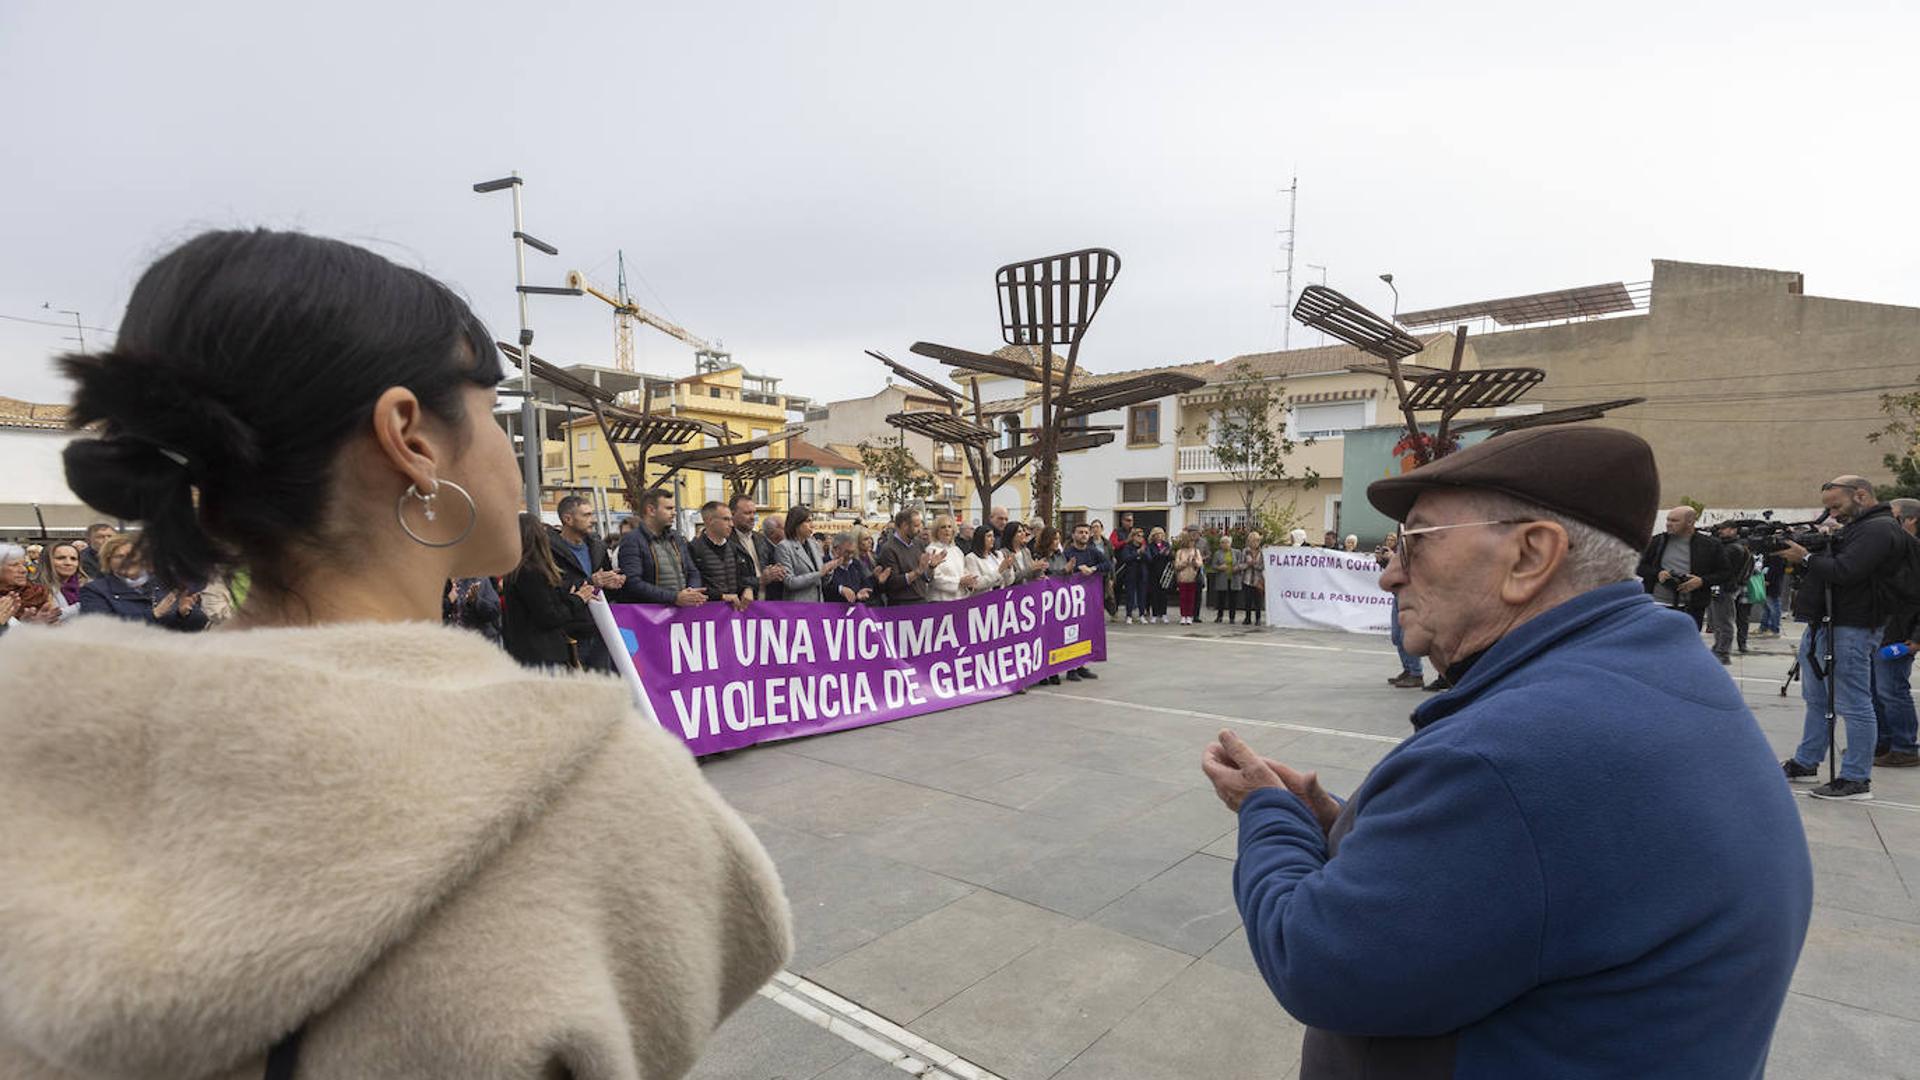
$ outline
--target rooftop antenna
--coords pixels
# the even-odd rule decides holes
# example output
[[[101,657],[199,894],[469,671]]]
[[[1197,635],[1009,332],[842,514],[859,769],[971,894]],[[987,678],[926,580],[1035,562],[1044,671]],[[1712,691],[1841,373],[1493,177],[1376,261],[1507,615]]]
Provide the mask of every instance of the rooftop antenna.
[[[1285,260],[1284,269],[1274,271],[1284,275],[1285,293],[1282,303],[1275,306],[1284,311],[1291,308],[1293,301],[1295,241],[1295,229],[1297,209],[1297,173],[1291,179],[1289,188],[1285,189],[1289,204],[1288,223],[1286,229],[1277,231],[1283,239],[1280,248]],[[1291,319],[1282,318],[1283,335],[1282,350],[1290,348]]]

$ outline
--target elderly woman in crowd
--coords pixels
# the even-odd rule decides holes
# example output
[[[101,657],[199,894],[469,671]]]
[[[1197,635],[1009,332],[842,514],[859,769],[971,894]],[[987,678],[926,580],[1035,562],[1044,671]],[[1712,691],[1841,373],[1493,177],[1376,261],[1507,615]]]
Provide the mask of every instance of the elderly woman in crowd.
[[[114,534],[101,545],[98,556],[103,575],[87,583],[79,592],[79,607],[82,614],[108,614],[134,622],[150,622],[171,630],[198,631],[206,629],[209,621],[198,592],[180,588],[164,589],[156,580],[134,537]]]
[[[19,623],[51,624],[61,618],[61,609],[57,594],[35,580],[30,572],[27,552],[20,546],[0,544],[0,629]]]
[[[1173,593],[1173,581],[1170,571],[1173,558],[1173,549],[1164,528],[1156,526],[1148,533],[1146,580],[1148,621],[1163,623],[1168,621],[1169,598]]]
[[[1209,559],[1208,591],[1216,614],[1215,623],[1221,622],[1224,616],[1229,623],[1237,623],[1239,607],[1240,576],[1239,571],[1240,553],[1231,531],[1226,531],[1217,537]]]
[[[941,561],[933,568],[926,581],[926,597],[928,601],[941,601],[958,599],[969,593],[975,581],[966,571],[964,554],[956,545],[956,527],[953,517],[944,514],[934,517],[931,528],[931,539],[926,549],[928,554],[941,557]]]
[[[1344,538],[1343,545],[1343,550],[1350,552],[1357,552],[1359,545],[1359,538],[1354,534],[1349,534]]]
[[[778,544],[776,550],[779,563],[786,568],[784,599],[788,601],[821,602],[828,597],[823,596],[823,586],[828,578],[843,565],[839,557],[825,557],[815,539],[812,510],[805,506],[794,506],[788,511],[784,523],[784,538]]]
[[[881,603],[876,593],[877,584],[870,566],[858,559],[856,530],[837,533],[832,540],[832,553],[838,566],[829,573],[821,590],[827,601],[839,600],[851,604]]]
[[[1263,538],[1258,531],[1249,529],[1246,535],[1240,572],[1241,580],[1240,596],[1249,625],[1256,625],[1264,623],[1265,587],[1262,547]]]

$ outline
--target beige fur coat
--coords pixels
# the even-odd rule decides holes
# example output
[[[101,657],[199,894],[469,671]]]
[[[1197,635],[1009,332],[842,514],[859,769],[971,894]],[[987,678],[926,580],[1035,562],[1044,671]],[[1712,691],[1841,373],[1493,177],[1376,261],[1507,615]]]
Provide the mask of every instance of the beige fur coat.
[[[176,634],[105,617],[54,628],[20,627],[0,641],[0,1076],[12,1080],[88,1078],[260,1078],[270,1044],[305,1023],[298,1080],[397,1078],[656,1078],[683,1074],[713,1028],[786,961],[790,918],[773,866],[753,835],[707,784],[682,745],[639,719],[619,682],[526,671],[476,634],[419,624]]]

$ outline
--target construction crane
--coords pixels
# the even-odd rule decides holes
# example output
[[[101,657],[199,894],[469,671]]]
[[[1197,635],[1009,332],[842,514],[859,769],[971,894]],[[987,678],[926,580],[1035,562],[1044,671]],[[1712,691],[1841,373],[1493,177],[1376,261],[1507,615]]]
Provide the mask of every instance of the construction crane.
[[[569,271],[566,277],[567,287],[579,289],[611,306],[615,317],[615,366],[619,371],[636,372],[633,335],[635,323],[644,323],[695,348],[698,370],[715,370],[729,364],[730,354],[672,322],[637,305],[631,297],[624,269],[624,254],[622,250],[618,255],[618,274],[615,292],[611,294],[591,284],[581,271]]]

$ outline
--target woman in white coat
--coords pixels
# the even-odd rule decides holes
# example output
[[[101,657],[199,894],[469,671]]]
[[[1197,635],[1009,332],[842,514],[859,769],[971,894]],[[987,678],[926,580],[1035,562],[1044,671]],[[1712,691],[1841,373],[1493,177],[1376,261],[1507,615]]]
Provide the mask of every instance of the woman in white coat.
[[[518,563],[520,484],[511,444],[491,416],[502,368],[490,333],[446,286],[358,247],[298,233],[207,232],[161,258],[135,285],[113,351],[63,357],[79,437],[63,451],[69,488],[104,515],[138,522],[156,580],[199,583],[240,564],[251,572],[247,603],[212,639],[164,631],[145,620],[81,619],[57,630],[18,626],[0,649],[0,746],[0,965],[6,973],[0,1076],[73,1080],[110,1077],[262,1077],[268,1069],[303,1080],[567,1076],[579,1080],[682,1077],[715,1027],[783,965],[791,947],[789,914],[772,864],[753,834],[708,784],[681,741],[641,718],[618,680],[525,669],[480,636],[440,624],[445,580],[501,574]]]
[[[974,583],[968,590],[970,595],[977,595],[1014,584],[1016,561],[1011,552],[1000,549],[997,544],[997,535],[991,524],[982,524],[975,529],[973,536],[973,549],[965,558],[966,575],[974,578]]]
[[[952,517],[943,514],[935,517],[930,530],[932,538],[926,549],[929,554],[944,553],[944,558],[935,566],[927,579],[926,595],[927,601],[946,601],[958,599],[970,593],[975,581],[968,571],[964,554],[955,544],[956,525]]]

